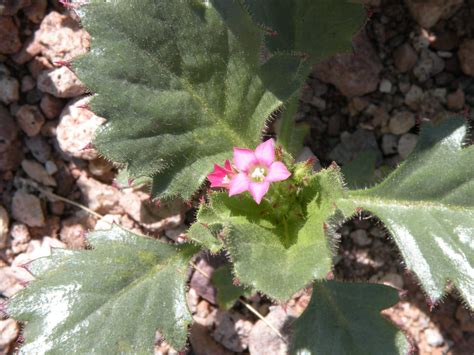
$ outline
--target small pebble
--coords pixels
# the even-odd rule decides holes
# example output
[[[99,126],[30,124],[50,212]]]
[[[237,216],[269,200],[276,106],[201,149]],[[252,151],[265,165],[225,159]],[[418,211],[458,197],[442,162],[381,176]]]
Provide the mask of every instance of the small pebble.
[[[392,84],[389,80],[385,79],[383,79],[380,83],[379,87],[379,91],[382,93],[384,93],[388,94],[391,92],[392,88]]]
[[[425,332],[426,339],[428,344],[433,347],[438,347],[444,344],[444,339],[441,333],[436,329],[426,329]]]
[[[418,136],[414,134],[410,133],[406,133],[400,137],[400,139],[398,142],[398,152],[403,159],[405,159],[409,156],[416,146],[416,145],[418,141]]]
[[[395,115],[390,119],[389,126],[390,131],[392,134],[399,135],[406,133],[412,129],[416,125],[415,115],[408,111],[401,111]]]
[[[57,165],[53,162],[55,161],[48,160],[47,162],[46,160],[45,166],[46,170],[49,175],[54,175],[58,170]]]

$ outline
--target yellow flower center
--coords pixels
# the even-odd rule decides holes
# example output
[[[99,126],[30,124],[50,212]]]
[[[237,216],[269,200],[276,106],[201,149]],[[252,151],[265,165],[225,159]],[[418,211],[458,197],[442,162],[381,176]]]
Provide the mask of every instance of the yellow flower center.
[[[256,166],[251,172],[250,174],[250,178],[255,182],[263,182],[266,176],[267,171],[266,170],[264,167],[260,166]]]

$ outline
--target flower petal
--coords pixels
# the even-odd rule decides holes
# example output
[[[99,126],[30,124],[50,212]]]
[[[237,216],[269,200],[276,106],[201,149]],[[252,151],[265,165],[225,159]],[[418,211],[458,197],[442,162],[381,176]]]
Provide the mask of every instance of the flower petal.
[[[229,172],[232,172],[232,168],[231,164],[229,160],[226,160],[224,164],[224,168]]]
[[[277,162],[273,162],[268,170],[267,175],[265,179],[265,182],[273,182],[282,181],[288,179],[291,175],[286,166],[280,161],[275,161]]]
[[[222,167],[216,164],[214,164],[214,171],[207,176],[207,177],[211,183],[211,187],[221,187],[222,185],[223,180],[227,174],[226,170]]]
[[[239,170],[243,172],[247,172],[252,166],[257,164],[257,159],[255,156],[254,151],[248,149],[238,148],[234,148],[234,158],[233,160],[235,165]]]
[[[255,151],[255,155],[258,160],[260,163],[266,165],[268,168],[275,160],[275,155],[274,140],[270,139],[266,141],[257,146],[256,150]]]
[[[259,205],[264,196],[268,191],[270,186],[270,182],[251,182],[249,185],[249,190],[253,198],[256,202]]]
[[[245,173],[239,173],[232,178],[229,185],[229,196],[231,196],[242,193],[243,192],[248,191],[250,181],[248,177]]]

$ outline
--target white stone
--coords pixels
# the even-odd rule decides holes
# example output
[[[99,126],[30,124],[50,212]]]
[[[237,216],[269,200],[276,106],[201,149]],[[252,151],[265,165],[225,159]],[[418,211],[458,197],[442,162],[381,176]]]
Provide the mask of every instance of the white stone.
[[[415,117],[413,113],[408,111],[401,111],[393,116],[390,120],[389,124],[389,128],[391,133],[396,135],[400,135],[406,133],[415,126],[416,122]]]
[[[56,182],[53,177],[50,176],[45,168],[39,163],[33,160],[24,159],[21,164],[23,169],[29,177],[38,182],[44,185],[49,186],[57,186]]]
[[[85,107],[90,99],[89,97],[83,97],[73,101],[65,107],[61,114],[56,136],[61,150],[66,154],[74,157],[89,160],[95,159],[98,155],[97,151],[90,146],[93,137],[97,128],[105,122],[105,119],[97,116]]]
[[[59,98],[73,98],[82,95],[86,92],[86,88],[73,72],[65,66],[44,71],[39,75],[37,84],[39,90]]]
[[[40,200],[36,196],[20,190],[14,193],[12,201],[12,214],[13,218],[31,227],[41,227],[45,225],[45,219]]]
[[[385,155],[389,155],[394,154],[397,152],[398,141],[398,137],[392,134],[384,134],[382,138],[382,150]]]
[[[55,161],[48,160],[45,164],[45,168],[47,172],[49,175],[53,175],[58,171],[58,167],[57,166],[54,162]]]
[[[414,149],[418,141],[418,136],[414,134],[410,133],[407,133],[402,136],[401,137],[398,143],[398,152],[403,159],[406,159],[409,155]]]
[[[422,89],[418,86],[414,85],[412,85],[408,91],[405,96],[405,104],[409,107],[414,110],[417,110],[419,106],[420,106],[422,102],[424,97],[424,93]]]
[[[380,83],[379,87],[379,91],[382,93],[391,93],[392,87],[392,83],[387,79],[383,79]]]
[[[436,329],[426,329],[425,332],[426,340],[429,345],[433,347],[438,347],[444,344],[444,339],[441,333]]]

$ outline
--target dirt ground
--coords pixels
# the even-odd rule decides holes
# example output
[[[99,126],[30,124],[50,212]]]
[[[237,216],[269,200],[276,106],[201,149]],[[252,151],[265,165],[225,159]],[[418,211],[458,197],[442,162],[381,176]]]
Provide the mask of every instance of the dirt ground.
[[[115,222],[133,230],[173,242],[180,242],[193,215],[196,204],[175,201],[165,206],[158,206],[150,202],[148,193],[136,189],[119,187],[114,181],[118,169],[99,156],[90,144],[94,130],[105,121],[87,109],[88,91],[67,67],[67,61],[89,50],[90,37],[77,22],[75,17],[54,0],[13,0],[0,3],[0,298],[6,299],[22,289],[31,278],[19,265],[35,258],[49,254],[52,247],[84,248],[87,231]],[[334,161],[343,166],[368,150],[376,154],[376,176],[381,176],[404,160],[415,146],[420,122],[440,120],[447,115],[463,115],[472,125],[474,100],[474,0],[419,1],[371,0],[368,23],[354,38],[354,53],[340,54],[317,65],[301,97],[298,121],[310,124],[311,132],[299,157],[304,160],[316,154],[320,165],[326,166]],[[400,289],[400,302],[382,313],[406,333],[413,343],[413,352],[423,354],[472,354],[474,350],[474,315],[465,308],[452,287],[440,304],[430,305],[412,273],[405,268],[396,246],[376,219],[365,213],[341,227],[338,232],[341,236],[334,273],[336,278],[389,284]],[[234,353],[285,354],[287,344],[241,302],[228,311],[217,310],[215,290],[202,273],[193,272],[187,301],[196,319],[190,333],[189,354],[229,354]],[[308,303],[310,290],[303,290],[285,305],[275,305],[257,294],[245,301],[266,317],[267,321],[285,333],[287,320],[301,312]],[[21,339],[20,325],[10,319],[0,320],[0,353],[5,354],[14,351]],[[217,266],[225,262],[225,258],[202,255],[195,263],[209,276]],[[156,354],[178,354],[157,336]],[[87,207],[89,212],[74,205],[71,201]]]

